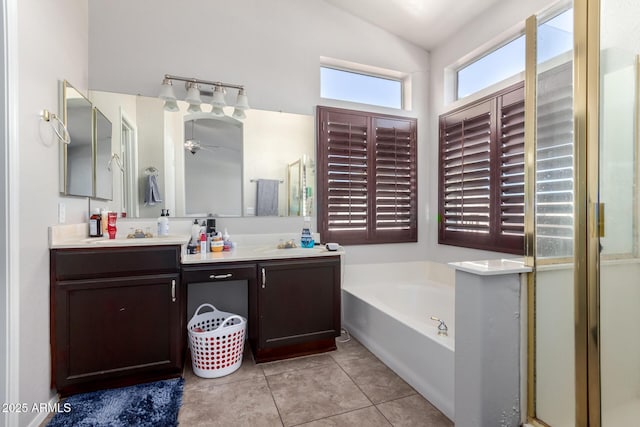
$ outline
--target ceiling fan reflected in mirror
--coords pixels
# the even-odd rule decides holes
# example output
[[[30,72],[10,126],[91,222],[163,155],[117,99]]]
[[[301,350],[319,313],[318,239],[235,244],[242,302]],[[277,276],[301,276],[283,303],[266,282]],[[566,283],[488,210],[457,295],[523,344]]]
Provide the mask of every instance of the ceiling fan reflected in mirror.
[[[192,139],[187,139],[184,143],[184,148],[188,151],[195,155],[199,150],[203,149],[209,151],[214,151],[223,147],[215,145],[211,145],[203,144],[198,140]]]

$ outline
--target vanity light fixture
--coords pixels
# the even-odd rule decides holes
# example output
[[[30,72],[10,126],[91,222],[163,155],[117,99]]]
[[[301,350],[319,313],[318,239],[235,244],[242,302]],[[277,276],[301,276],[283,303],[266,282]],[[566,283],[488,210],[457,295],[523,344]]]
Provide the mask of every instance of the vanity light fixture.
[[[201,106],[202,102],[201,95],[208,95],[212,97],[210,103],[212,107],[211,114],[216,117],[225,117],[223,107],[227,105],[225,98],[226,89],[233,89],[238,91],[237,99],[232,116],[237,119],[243,119],[247,117],[245,112],[249,107],[248,100],[244,86],[219,82],[208,81],[194,78],[188,78],[166,74],[164,77],[159,97],[165,101],[164,110],[174,112],[179,110],[173,89],[173,85],[172,81],[176,80],[185,82],[185,86],[187,90],[185,101],[189,103],[188,112],[193,113],[202,111]],[[210,86],[209,91],[200,89],[205,86]]]
[[[174,112],[179,111],[176,97],[174,92],[173,87],[171,80],[164,78],[162,83],[161,90],[159,96],[159,98],[165,101],[164,110]]]

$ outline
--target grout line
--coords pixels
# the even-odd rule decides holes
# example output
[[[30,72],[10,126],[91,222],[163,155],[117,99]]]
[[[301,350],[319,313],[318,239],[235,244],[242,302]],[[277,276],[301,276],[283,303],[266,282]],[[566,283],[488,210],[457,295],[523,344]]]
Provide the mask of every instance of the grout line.
[[[315,419],[305,421],[301,423],[290,426],[286,426],[289,427],[294,427],[298,426],[317,421],[329,419],[334,417],[343,415],[369,408],[373,408],[377,410],[377,409],[374,404],[358,408],[347,410],[343,412],[338,413]],[[378,412],[380,412],[379,409]]]
[[[283,426],[285,425],[279,408],[275,400],[275,395],[274,397],[273,392],[269,383],[269,381],[266,375],[264,375],[265,381],[267,385],[271,397],[279,417],[281,422],[282,427]]]

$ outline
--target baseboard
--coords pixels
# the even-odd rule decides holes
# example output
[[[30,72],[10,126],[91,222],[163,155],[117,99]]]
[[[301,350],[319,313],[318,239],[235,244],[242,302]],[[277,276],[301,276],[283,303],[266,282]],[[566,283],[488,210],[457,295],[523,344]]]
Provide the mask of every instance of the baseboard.
[[[28,427],[39,427],[42,422],[48,417],[50,413],[48,412],[39,412],[35,418],[29,423]],[[47,404],[48,407],[53,407],[59,401],[59,397],[56,393],[50,400]]]

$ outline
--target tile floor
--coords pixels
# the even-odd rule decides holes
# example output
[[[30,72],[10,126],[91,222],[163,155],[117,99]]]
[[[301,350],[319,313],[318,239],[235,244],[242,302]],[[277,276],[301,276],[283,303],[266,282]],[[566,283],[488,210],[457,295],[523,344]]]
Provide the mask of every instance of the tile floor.
[[[245,351],[243,363],[239,370],[225,377],[213,379],[203,379],[194,375],[189,360],[185,368],[185,380],[183,400],[178,419],[180,426],[308,426],[312,427],[329,426],[435,426],[453,426],[452,422],[354,339],[344,343],[338,343],[338,350],[330,353],[256,365],[249,350]]]

